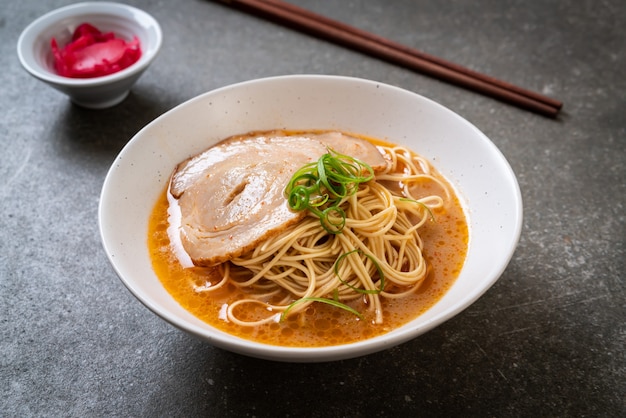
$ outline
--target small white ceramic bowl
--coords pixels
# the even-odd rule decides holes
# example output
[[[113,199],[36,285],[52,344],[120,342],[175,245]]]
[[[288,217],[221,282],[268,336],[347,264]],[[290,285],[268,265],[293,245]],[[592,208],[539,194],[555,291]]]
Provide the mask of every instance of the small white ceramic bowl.
[[[25,28],[18,40],[17,51],[21,64],[31,75],[68,95],[73,102],[87,108],[100,109],[113,106],[124,100],[132,86],[153,61],[159,52],[162,42],[162,31],[157,21],[147,13],[134,7],[118,3],[108,2],[88,2],[74,4],[54,10],[40,17]],[[50,45],[53,36],[60,45],[65,45],[70,39],[77,26],[84,22],[91,23],[103,32],[113,32],[119,37],[129,40],[135,36],[139,38],[143,54],[138,61],[124,70],[105,76],[81,79],[59,76],[54,69],[54,61]]]
[[[170,323],[219,347],[246,355],[273,360],[299,362],[319,362],[360,356],[389,348],[414,338],[453,317],[470,305],[494,284],[504,270],[513,254],[521,232],[522,202],[517,180],[507,161],[493,143],[473,125],[446,108],[417,94],[382,83],[346,77],[301,75],[277,77],[245,82],[206,93],[175,108],[153,121],[133,137],[115,160],[104,182],[99,209],[99,226],[105,250],[116,272],[131,292],[152,311]],[[182,308],[162,286],[152,267],[147,246],[148,218],[158,197],[165,187],[176,164],[229,136],[256,130],[269,130],[281,128],[298,130],[331,129],[358,133],[406,145],[429,159],[455,186],[468,213],[470,238],[467,259],[457,280],[446,294],[430,309],[409,323],[384,335],[355,343],[318,348],[300,348],[273,346],[248,341],[215,329]]]

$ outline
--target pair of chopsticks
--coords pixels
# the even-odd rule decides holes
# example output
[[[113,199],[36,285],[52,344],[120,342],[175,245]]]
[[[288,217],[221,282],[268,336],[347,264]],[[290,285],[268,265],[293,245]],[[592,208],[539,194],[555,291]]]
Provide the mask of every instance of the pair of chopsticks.
[[[431,76],[480,93],[521,108],[552,118],[556,117],[562,106],[562,102],[506,82],[430,55],[376,35],[312,12],[281,0],[219,0],[222,2],[247,12],[289,27],[350,48],[369,55]]]

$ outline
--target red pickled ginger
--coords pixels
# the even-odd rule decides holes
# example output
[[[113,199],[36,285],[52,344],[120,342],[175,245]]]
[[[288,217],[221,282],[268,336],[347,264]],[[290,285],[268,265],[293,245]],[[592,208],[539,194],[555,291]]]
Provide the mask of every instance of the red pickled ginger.
[[[130,42],[116,37],[112,32],[104,33],[89,23],[83,23],[76,28],[70,42],[61,49],[58,45],[56,39],[52,38],[51,45],[56,70],[59,75],[74,78],[89,78],[109,75],[124,69],[138,61],[142,54],[139,39],[135,36]]]

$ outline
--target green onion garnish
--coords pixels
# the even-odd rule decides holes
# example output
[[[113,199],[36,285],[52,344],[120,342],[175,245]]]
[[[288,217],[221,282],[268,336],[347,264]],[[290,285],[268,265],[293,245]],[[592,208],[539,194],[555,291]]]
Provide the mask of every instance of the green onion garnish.
[[[321,226],[330,234],[340,234],[344,226],[346,216],[344,210],[340,208],[342,200],[354,194],[358,189],[359,184],[367,182],[374,178],[374,172],[371,166],[355,158],[341,154],[329,149],[329,152],[320,157],[317,162],[307,164],[298,170],[292,177],[284,191],[290,208],[296,211],[308,210],[320,219]]]

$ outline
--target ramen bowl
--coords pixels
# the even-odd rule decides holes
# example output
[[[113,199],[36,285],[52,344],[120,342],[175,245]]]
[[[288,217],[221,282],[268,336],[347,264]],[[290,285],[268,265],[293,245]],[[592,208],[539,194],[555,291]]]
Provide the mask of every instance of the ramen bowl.
[[[38,18],[25,28],[18,39],[17,51],[20,62],[28,73],[59,91],[63,92],[77,105],[88,108],[97,109],[112,107],[125,99],[134,84],[156,58],[162,43],[162,32],[159,24],[151,15],[132,6],[110,2],[85,2],[71,5],[56,9]],[[89,78],[72,78],[58,75],[54,67],[54,59],[51,47],[51,39],[55,37],[60,47],[69,42],[75,29],[82,23],[90,23],[103,32],[113,32],[117,37],[128,40],[136,36],[140,42],[142,53],[138,61],[120,71],[108,75]]]
[[[104,248],[111,263],[124,284],[146,307],[171,324],[218,347],[249,356],[272,360],[295,362],[323,362],[357,357],[387,349],[415,338],[457,315],[474,302],[497,281],[511,259],[520,236],[522,217],[522,202],[517,180],[507,161],[493,143],[468,121],[433,101],[412,92],[370,80],[332,76],[293,75],[256,80],[225,87],[203,94],[176,107],[147,125],[130,140],[113,163],[104,183],[99,208],[99,224]],[[156,201],[168,183],[170,175],[178,163],[223,139],[236,134],[275,129],[302,130],[326,129],[357,133],[405,145],[428,159],[453,184],[468,216],[469,244],[466,260],[458,277],[447,293],[422,315],[389,333],[354,343],[323,347],[285,347],[252,342],[218,330],[194,316],[178,304],[162,285],[152,267],[147,245],[148,219]]]

